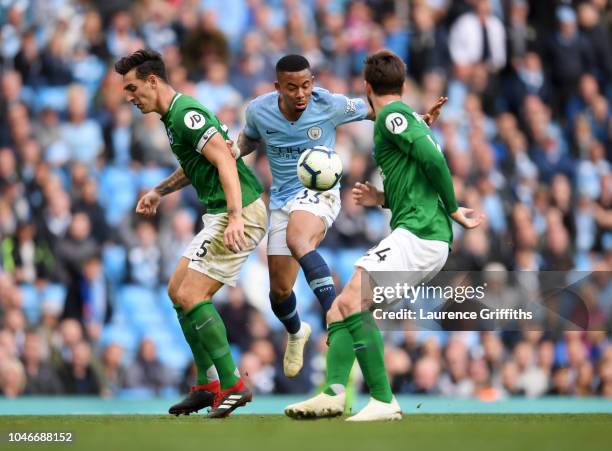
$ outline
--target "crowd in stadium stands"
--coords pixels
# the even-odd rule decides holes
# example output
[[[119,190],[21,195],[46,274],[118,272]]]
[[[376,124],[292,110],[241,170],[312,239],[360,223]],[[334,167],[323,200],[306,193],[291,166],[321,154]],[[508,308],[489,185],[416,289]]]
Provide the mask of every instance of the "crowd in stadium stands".
[[[173,87],[196,98],[218,115],[235,137],[241,129],[245,105],[256,96],[274,89],[274,63],[285,53],[301,53],[310,60],[319,87],[363,97],[362,64],[367,53],[387,46],[406,60],[409,74],[406,102],[423,113],[442,94],[450,98],[433,130],[449,163],[460,203],[486,212],[487,224],[467,233],[457,228],[447,269],[517,271],[602,271],[603,276],[581,286],[580,296],[591,308],[592,332],[465,332],[409,331],[385,334],[387,368],[395,392],[474,397],[491,400],[509,396],[574,395],[612,396],[612,283],[606,271],[612,270],[612,40],[612,12],[606,0],[563,1],[541,0],[1,0],[0,6],[0,393],[6,397],[49,394],[85,394],[128,397],[175,396],[193,382],[194,369],[165,287],[174,266],[200,224],[203,211],[191,187],[166,197],[155,219],[147,221],[133,213],[137,198],[177,167],[163,125],[154,114],[144,116],[123,101],[121,79],[111,70],[115,59],[145,46],[162,52]],[[302,277],[296,288],[300,310],[316,329],[302,374],[293,381],[281,376],[285,332],[269,310],[265,246],[247,261],[239,287],[221,291],[216,299],[242,372],[258,394],[312,392],[323,380],[326,344],[319,306]],[[357,181],[381,182],[372,162],[372,122],[365,121],[339,127],[336,148],[345,163],[340,216],[326,237],[321,251],[335,272],[338,285],[346,282],[357,256],[387,233],[386,211],[356,206],[348,189]],[[267,188],[272,181],[264,152],[247,158]]]

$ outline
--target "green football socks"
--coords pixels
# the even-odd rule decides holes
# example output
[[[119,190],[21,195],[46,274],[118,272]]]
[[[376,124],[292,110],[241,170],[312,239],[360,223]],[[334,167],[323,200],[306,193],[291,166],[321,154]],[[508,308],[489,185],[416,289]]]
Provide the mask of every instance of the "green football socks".
[[[347,386],[351,370],[355,360],[355,353],[353,349],[353,339],[344,321],[330,323],[328,327],[328,350],[326,358],[326,386],[324,393],[332,396],[337,394]]]
[[[232,387],[239,379],[239,373],[233,360],[227,337],[226,329],[222,319],[210,300],[205,300],[193,307],[186,315],[189,319],[194,332],[212,360],[220,378],[221,389],[226,389]]]
[[[352,336],[353,342],[353,348],[371,395],[375,399],[387,403],[391,402],[393,396],[388,379],[384,362],[384,343],[380,332],[369,311],[364,311],[354,314],[344,319],[344,323]]]
[[[198,337],[191,325],[190,321],[184,313],[183,309],[177,305],[173,305],[175,310],[182,330],[186,340],[192,352],[197,371],[196,381],[196,385],[203,385],[217,379],[217,376],[213,379],[208,377],[211,373],[215,375],[214,364],[203,345],[200,344]]]

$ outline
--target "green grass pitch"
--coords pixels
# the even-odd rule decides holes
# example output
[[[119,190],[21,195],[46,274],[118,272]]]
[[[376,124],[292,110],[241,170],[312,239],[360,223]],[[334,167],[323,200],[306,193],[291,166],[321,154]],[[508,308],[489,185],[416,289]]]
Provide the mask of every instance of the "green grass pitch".
[[[358,450],[378,451],[399,450],[430,451],[438,450],[501,451],[506,450],[563,451],[610,450],[612,441],[612,415],[604,414],[593,415],[587,414],[576,415],[558,414],[544,415],[530,414],[508,415],[501,414],[487,415],[458,414],[424,415],[406,415],[401,422],[348,424],[340,418],[320,420],[296,421],[277,415],[239,415],[222,420],[208,420],[199,415],[183,417],[136,415],[124,416],[0,416],[0,450],[22,449],[111,450],[182,451],[199,450],[289,451]],[[8,442],[8,431],[69,431],[75,435],[72,444],[17,444]]]

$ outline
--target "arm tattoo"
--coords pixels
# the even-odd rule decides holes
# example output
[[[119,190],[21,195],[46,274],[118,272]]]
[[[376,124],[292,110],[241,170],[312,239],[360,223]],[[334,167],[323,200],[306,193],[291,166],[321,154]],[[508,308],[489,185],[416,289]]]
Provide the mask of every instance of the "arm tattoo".
[[[249,138],[242,132],[238,136],[237,144],[241,152],[241,156],[245,156],[251,153],[259,148],[262,142],[261,140],[254,140]]]
[[[169,176],[160,182],[154,189],[160,196],[164,196],[173,192],[177,191],[190,184],[190,181],[184,173],[183,169],[179,167],[176,171],[175,171]]]

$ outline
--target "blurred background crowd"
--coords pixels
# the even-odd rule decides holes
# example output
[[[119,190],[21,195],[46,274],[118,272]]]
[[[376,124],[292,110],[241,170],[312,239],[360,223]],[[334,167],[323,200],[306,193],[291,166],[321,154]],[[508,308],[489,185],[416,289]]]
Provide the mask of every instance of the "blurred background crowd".
[[[386,46],[404,58],[410,75],[405,99],[416,111],[425,111],[442,94],[450,98],[433,130],[449,163],[460,203],[486,212],[487,224],[466,234],[459,228],[446,269],[514,271],[610,271],[612,267],[612,70],[611,9],[609,1],[491,0],[0,0],[0,393],[7,397],[44,394],[85,394],[107,396],[175,396],[193,383],[193,366],[165,287],[179,256],[200,226],[203,211],[191,187],[166,197],[155,220],[144,220],[133,213],[137,198],[177,167],[162,124],[154,113],[144,116],[123,102],[122,85],[111,65],[116,59],[144,46],[162,52],[173,87],[200,100],[227,124],[233,137],[241,130],[244,108],[251,98],[274,89],[274,63],[285,53],[301,53],[310,60],[318,85],[335,92],[363,97],[362,64],[365,55]],[[412,331],[385,334],[387,368],[396,393],[422,393],[491,399],[519,395],[612,396],[612,347],[610,343],[612,284],[608,276],[580,286],[582,299],[590,308],[594,332],[466,332]],[[302,315],[317,329],[301,377],[290,381],[281,375],[284,334],[269,308],[265,249],[263,244],[244,267],[240,287],[219,292],[216,301],[244,375],[257,393],[309,393],[323,382],[325,336],[318,305],[301,275],[295,290]],[[381,182],[372,162],[372,122],[365,121],[339,127],[336,148],[345,164],[340,215],[321,247],[340,287],[350,277],[354,260],[388,233],[386,212],[354,205],[349,188],[357,181]],[[271,182],[265,153],[247,158],[266,188]],[[362,383],[357,373],[353,381],[358,390]]]

